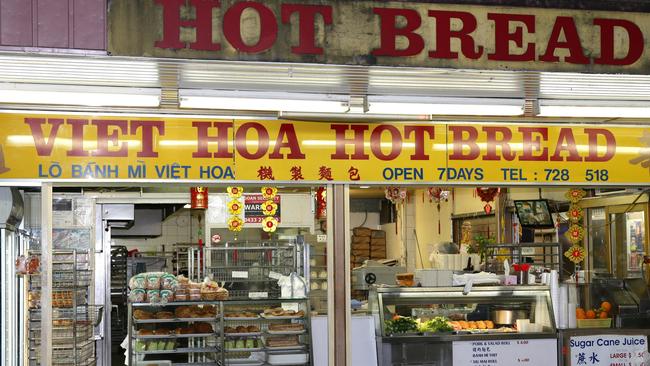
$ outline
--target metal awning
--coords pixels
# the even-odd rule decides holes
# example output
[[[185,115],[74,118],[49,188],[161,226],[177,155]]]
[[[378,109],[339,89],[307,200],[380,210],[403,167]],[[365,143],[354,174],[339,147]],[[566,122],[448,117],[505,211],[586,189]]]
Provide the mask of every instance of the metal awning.
[[[265,92],[329,94],[350,96],[354,100],[371,96],[468,98],[505,98],[526,101],[548,99],[594,101],[613,101],[650,102],[650,75],[625,75],[453,69],[378,67],[336,65],[190,60],[49,54],[34,54],[1,52],[0,57],[0,81],[6,83],[51,85],[53,89],[62,85],[137,88],[159,88],[162,92],[162,107],[145,109],[111,108],[107,110],[114,111],[160,113],[189,113],[178,108],[178,91],[182,89],[233,91],[261,91]],[[72,111],[103,110],[70,105],[48,108]],[[0,104],[1,109],[36,109],[34,105]],[[274,116],[278,113],[245,113],[249,115]],[[193,115],[207,111],[191,111]]]

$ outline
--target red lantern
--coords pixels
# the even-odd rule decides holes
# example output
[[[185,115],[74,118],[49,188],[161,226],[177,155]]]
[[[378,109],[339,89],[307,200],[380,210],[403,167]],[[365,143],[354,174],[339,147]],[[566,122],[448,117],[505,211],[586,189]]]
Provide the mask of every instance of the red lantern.
[[[192,187],[190,191],[191,193],[191,209],[208,209],[208,187]]]

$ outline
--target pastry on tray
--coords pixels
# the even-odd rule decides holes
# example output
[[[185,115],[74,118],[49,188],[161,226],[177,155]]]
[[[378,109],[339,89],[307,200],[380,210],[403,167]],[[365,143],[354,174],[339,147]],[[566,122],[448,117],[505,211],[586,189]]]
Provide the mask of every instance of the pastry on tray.
[[[155,318],[158,319],[172,319],[175,317],[174,313],[173,313],[169,311],[161,311],[156,313],[155,314]]]
[[[155,335],[169,335],[173,332],[171,330],[163,328],[159,328],[161,329],[157,329],[154,331]]]
[[[142,329],[138,330],[138,335],[141,336],[149,336],[154,335],[154,331],[149,329]]]
[[[301,331],[305,329],[303,324],[295,323],[288,323],[286,324],[273,324],[269,325],[268,329],[271,331]]]
[[[271,348],[276,347],[287,347],[300,345],[297,337],[295,336],[290,336],[288,337],[271,337],[266,340],[266,343],[267,347]]]
[[[211,324],[203,322],[199,322],[195,324],[194,325],[194,329],[196,333],[213,333],[213,329]]]
[[[139,309],[138,309],[133,312],[133,314],[134,318],[140,320],[154,319],[155,318],[153,314],[150,312]]]

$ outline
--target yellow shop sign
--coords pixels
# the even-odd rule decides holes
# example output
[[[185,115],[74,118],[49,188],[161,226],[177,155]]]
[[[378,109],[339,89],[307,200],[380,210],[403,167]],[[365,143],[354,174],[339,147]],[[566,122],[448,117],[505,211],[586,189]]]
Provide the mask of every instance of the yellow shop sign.
[[[306,182],[335,182],[380,183],[399,182],[435,184],[647,184],[650,180],[650,133],[641,127],[483,124],[419,122],[389,123],[335,123],[173,118],[0,114],[0,136],[2,157],[0,168],[0,179],[75,180],[198,180]]]

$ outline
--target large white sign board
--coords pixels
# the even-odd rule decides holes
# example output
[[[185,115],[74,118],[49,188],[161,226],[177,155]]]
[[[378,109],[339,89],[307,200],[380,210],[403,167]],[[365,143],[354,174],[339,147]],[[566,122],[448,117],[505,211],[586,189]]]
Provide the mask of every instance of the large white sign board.
[[[500,340],[478,341],[458,341],[453,343],[453,366],[472,366],[476,365],[503,366],[519,366],[523,365],[534,366],[557,366],[557,343],[556,339],[525,339],[523,340]]]
[[[613,366],[644,366],[649,365],[648,346],[647,336],[643,335],[596,335],[592,336],[587,336],[571,337],[569,343],[571,362],[571,366],[598,366],[602,365]]]

